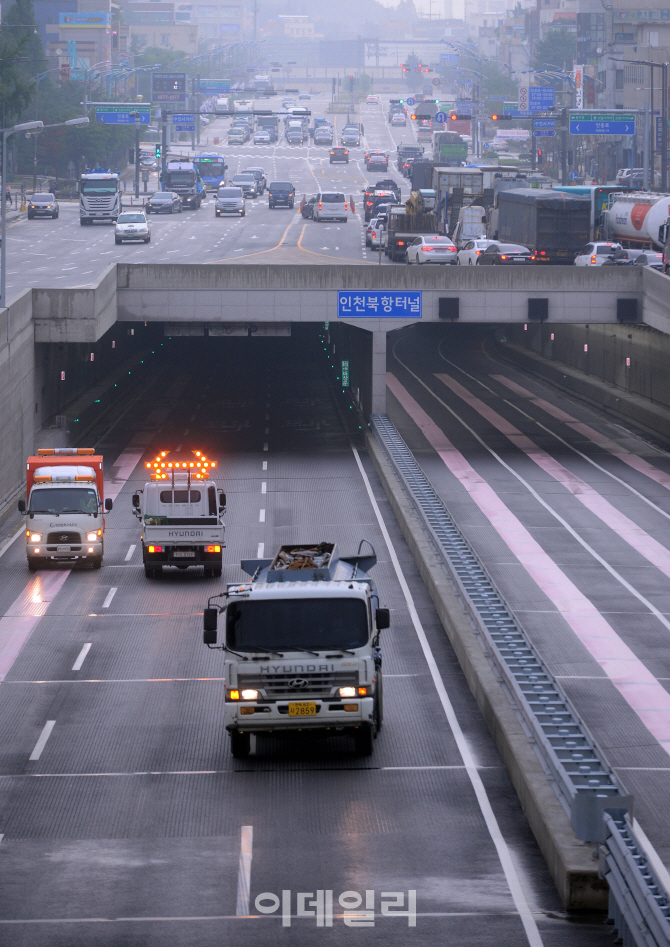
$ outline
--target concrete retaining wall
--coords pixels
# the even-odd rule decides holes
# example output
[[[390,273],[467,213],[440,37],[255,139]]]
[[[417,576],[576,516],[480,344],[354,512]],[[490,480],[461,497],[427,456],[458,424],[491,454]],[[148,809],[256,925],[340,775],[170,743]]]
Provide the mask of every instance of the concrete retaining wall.
[[[35,341],[44,343],[53,342],[96,342],[117,320],[117,282],[116,264],[112,264],[104,272],[100,280],[88,287],[33,289],[33,308],[35,327]]]
[[[32,452],[34,440],[34,330],[32,306],[32,293],[29,289],[12,302],[8,308],[0,311],[0,445],[0,518],[6,505],[12,501],[24,480],[25,462],[27,456]]]
[[[598,864],[593,857],[596,846],[577,840],[572,829],[509,699],[486,656],[456,596],[443,563],[433,546],[383,449],[372,435],[367,435],[368,450],[400,526],[476,700],[511,778],[528,821],[538,843],[565,908],[572,910],[606,910],[608,894],[607,884],[598,877]]]

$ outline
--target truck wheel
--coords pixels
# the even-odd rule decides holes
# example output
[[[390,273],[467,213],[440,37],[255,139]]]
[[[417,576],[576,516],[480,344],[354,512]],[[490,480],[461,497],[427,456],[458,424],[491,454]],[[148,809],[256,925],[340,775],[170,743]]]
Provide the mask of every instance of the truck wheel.
[[[214,575],[214,570],[213,568],[209,566],[205,566],[204,569],[204,577],[207,578],[212,578]]]
[[[374,728],[366,725],[359,728],[354,735],[354,743],[356,755],[361,756],[368,756],[372,755],[374,748]]]
[[[230,733],[230,747],[232,755],[236,758],[246,758],[250,752],[250,733],[235,731]]]
[[[38,559],[33,558],[28,560],[28,567],[30,572],[32,573],[43,567],[43,561]]]
[[[92,560],[92,569],[95,570],[99,570],[101,567],[102,563],[102,559],[101,557],[97,557]]]
[[[222,575],[222,567],[218,567],[213,569],[213,576],[219,579]]]

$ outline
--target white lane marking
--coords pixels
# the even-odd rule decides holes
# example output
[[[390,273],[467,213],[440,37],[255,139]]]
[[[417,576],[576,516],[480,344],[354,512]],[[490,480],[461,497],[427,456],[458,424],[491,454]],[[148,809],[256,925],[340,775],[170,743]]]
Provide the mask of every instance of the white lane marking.
[[[38,761],[44,749],[54,727],[56,722],[55,720],[48,720],[45,725],[29,758],[29,761]]]
[[[263,451],[268,451],[268,444],[266,441],[263,446]]]
[[[124,559],[124,561],[129,562],[132,557],[136,548],[136,544],[132,544],[129,548]]]
[[[267,484],[266,482],[262,482],[261,487],[261,492],[262,494],[266,494],[267,492]]]
[[[117,587],[111,587],[103,603],[102,608],[104,609],[109,608],[114,597],[117,591]]]
[[[423,628],[394,546],[383,519],[369,480],[356,448],[352,448],[353,453],[386,545],[416,633],[447,720],[465,767],[491,838],[495,846],[511,895],[523,925],[530,947],[543,947],[543,942],[535,920],[526,899],[507,844],[502,834],[471,752],[439,672],[438,667]]]
[[[135,448],[126,448],[121,453],[111,468],[109,477],[105,478],[105,495],[111,499],[115,499],[121,491],[123,487],[132,474],[135,468],[142,457],[144,452]]]
[[[265,471],[267,470],[267,461],[263,461],[262,464],[262,470]],[[17,532],[17,536],[19,535]]]
[[[265,509],[261,509],[259,512],[259,522],[265,522],[265,513],[266,513]]]
[[[8,538],[0,548],[0,557],[4,554],[11,545],[15,542],[18,537],[24,533],[24,527],[22,526],[9,538]]]
[[[262,542],[258,544],[257,553],[257,558],[263,558],[264,556],[264,543]]]
[[[239,862],[238,877],[237,899],[236,904],[236,916],[249,916],[250,881],[253,841],[253,826],[242,826],[241,831],[241,838]]]
[[[91,643],[86,643],[82,648],[72,668],[73,671],[78,671],[80,670],[87,655],[91,647]]]
[[[182,448],[182,444],[180,442],[175,448],[175,452],[180,452]]]

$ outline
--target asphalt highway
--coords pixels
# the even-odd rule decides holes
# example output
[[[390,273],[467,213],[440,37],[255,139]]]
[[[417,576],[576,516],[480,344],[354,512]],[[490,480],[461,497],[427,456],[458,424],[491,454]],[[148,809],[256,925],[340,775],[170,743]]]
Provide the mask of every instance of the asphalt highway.
[[[108,265],[114,262],[203,263],[231,262],[238,258],[247,262],[263,262],[265,252],[279,247],[294,248],[296,262],[327,262],[324,258],[343,261],[377,262],[378,256],[365,248],[361,192],[368,184],[390,175],[403,185],[403,198],[409,197],[409,184],[390,161],[388,174],[367,172],[362,159],[366,148],[387,150],[392,157],[399,142],[415,139],[411,121],[406,128],[390,128],[381,105],[362,106],[361,118],[365,132],[359,148],[351,148],[350,164],[330,164],[328,148],[319,145],[289,146],[282,139],[277,145],[228,145],[224,142],[231,119],[218,118],[202,131],[200,151],[220,153],[227,159],[229,180],[238,171],[253,166],[263,166],[267,180],[290,180],[296,188],[296,208],[268,208],[267,194],[248,202],[245,218],[215,217],[211,194],[198,211],[186,209],[179,215],[151,215],[152,243],[115,245],[113,226],[106,224],[80,227],[78,201],[61,201],[59,219],[39,218],[29,221],[24,217],[8,225],[7,262],[7,291],[10,298],[27,287],[85,285],[96,280]],[[314,195],[320,189],[344,191],[348,201],[353,196],[355,212],[349,214],[348,223],[319,223],[303,219],[299,212],[300,198]],[[314,97],[309,104],[313,115],[324,114],[327,101],[324,95]],[[148,194],[157,188],[157,174],[152,175]],[[340,129],[347,116],[338,114],[333,117]],[[124,197],[124,206],[130,206],[130,189]],[[214,137],[221,137],[221,145],[212,144]],[[186,145],[173,147],[186,152]],[[382,265],[389,263],[382,254]]]
[[[99,572],[54,567],[29,575],[22,538],[0,544],[0,627],[5,675],[0,698],[0,944],[27,947],[250,944],[362,944],[494,947],[606,947],[611,937],[601,918],[567,919],[504,769],[361,443],[357,422],[344,427],[343,413],[329,388],[312,328],[285,339],[172,339],[156,358],[150,404],[130,391],[122,425],[107,417],[87,436],[105,456],[106,480],[116,505],[107,518],[105,560]],[[334,540],[344,552],[369,538],[380,557],[374,572],[382,603],[392,609],[391,629],[383,635],[386,719],[372,758],[355,757],[349,739],[257,741],[249,759],[233,760],[223,728],[222,655],[202,646],[201,609],[221,583],[191,570],[148,581],[141,565],[138,524],[131,513],[131,493],[143,483],[143,461],[168,448],[175,458],[203,448],[220,462],[219,477],[228,497],[224,582],[240,579],[239,559],[268,553],[284,542]],[[318,891],[333,892],[333,924],[317,927],[316,902]],[[290,911],[263,915],[256,900],[263,908],[290,896]],[[393,918],[389,904],[411,913]],[[357,904],[371,913],[354,919]],[[19,633],[23,648],[7,645]],[[353,919],[367,924],[350,932]]]

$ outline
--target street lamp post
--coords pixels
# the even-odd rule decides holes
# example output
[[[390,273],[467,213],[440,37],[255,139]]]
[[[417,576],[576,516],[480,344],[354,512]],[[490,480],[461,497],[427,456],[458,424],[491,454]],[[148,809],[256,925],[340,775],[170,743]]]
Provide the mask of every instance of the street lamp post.
[[[655,144],[655,134],[653,108],[654,68],[661,68],[661,120],[662,124],[661,145],[661,189],[666,192],[668,185],[668,63],[659,63],[650,61],[617,59],[610,57],[614,62],[620,62],[646,66],[650,67],[651,107],[651,114],[652,128],[650,138],[653,145],[651,149],[651,186],[654,187],[655,167],[654,156],[656,151]]]
[[[5,191],[7,180],[7,163],[6,159],[7,141],[10,135],[19,132],[39,131],[44,127],[42,121],[33,121],[19,124],[7,129],[2,129],[2,164],[1,168],[2,178],[2,203],[0,219],[0,308],[6,308],[6,208]],[[7,331],[9,334],[9,320],[7,320]]]
[[[140,173],[139,175],[140,167],[139,153],[140,145],[140,125],[141,117],[139,112],[135,111],[135,112],[130,113],[135,122],[135,152],[134,156],[135,160],[135,199],[138,199],[140,195]]]
[[[2,161],[1,165],[2,175],[2,204],[0,212],[0,309],[6,307],[6,202],[4,192],[6,184],[6,160],[7,140],[13,133],[24,132],[28,134],[39,134],[44,128],[85,126],[89,124],[89,119],[85,115],[64,122],[46,126],[39,120],[19,124],[7,129],[2,129]]]

